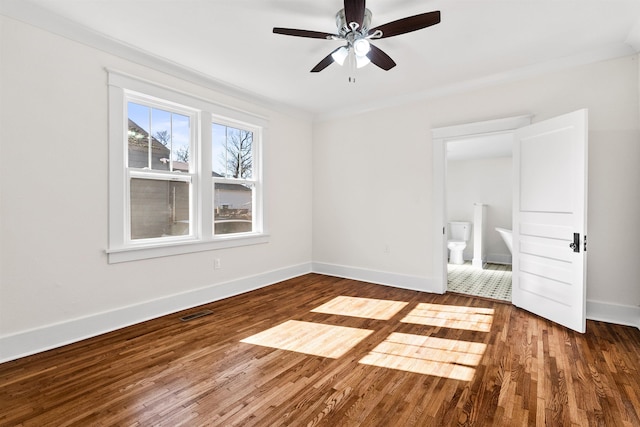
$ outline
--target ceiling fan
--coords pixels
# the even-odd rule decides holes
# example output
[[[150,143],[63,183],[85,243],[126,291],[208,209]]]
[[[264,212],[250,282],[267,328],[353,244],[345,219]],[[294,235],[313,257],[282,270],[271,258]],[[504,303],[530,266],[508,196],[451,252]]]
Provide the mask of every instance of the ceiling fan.
[[[397,65],[385,52],[370,43],[370,40],[385,38],[404,34],[440,23],[440,10],[416,15],[404,18],[371,28],[371,11],[365,7],[365,0],[344,0],[344,8],[337,12],[336,17],[337,34],[306,30],[274,27],[272,33],[301,37],[334,40],[346,40],[346,45],[337,48],[319,62],[310,72],[320,72],[334,62],[338,62],[341,66],[348,57],[352,64],[359,68],[366,65],[370,62],[387,71]]]

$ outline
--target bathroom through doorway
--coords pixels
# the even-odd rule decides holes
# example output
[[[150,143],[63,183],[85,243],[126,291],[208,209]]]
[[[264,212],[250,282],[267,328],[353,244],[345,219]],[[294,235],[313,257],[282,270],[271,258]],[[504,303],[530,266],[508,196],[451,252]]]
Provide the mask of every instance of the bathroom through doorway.
[[[446,145],[447,161],[446,174],[447,222],[447,291],[511,301],[511,253],[497,229],[511,229],[512,217],[512,155],[513,135],[508,133],[448,141]],[[461,255],[459,247],[463,247]]]
[[[514,118],[456,126],[434,130],[434,145],[435,154],[441,149],[441,166],[434,164],[434,168],[442,172],[441,195],[443,202],[442,223],[447,224],[443,231],[445,236],[442,254],[444,290],[511,302],[511,252],[496,228],[508,230],[512,229],[512,198],[513,166],[512,153],[514,130],[531,122],[528,115]],[[462,252],[462,261],[458,255],[451,258],[452,239],[461,235],[451,236],[451,223],[470,222],[472,230]],[[483,204],[483,219],[477,224],[477,214],[473,208]],[[482,250],[478,250],[478,238],[482,241]],[[483,227],[479,235],[474,227]],[[436,154],[434,162],[439,161]]]

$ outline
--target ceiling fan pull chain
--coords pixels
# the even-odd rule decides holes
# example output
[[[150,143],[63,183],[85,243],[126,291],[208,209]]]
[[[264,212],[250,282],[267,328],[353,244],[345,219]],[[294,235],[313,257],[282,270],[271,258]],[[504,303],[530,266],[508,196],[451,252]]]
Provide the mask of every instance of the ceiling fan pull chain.
[[[352,49],[350,49],[349,56],[349,63],[348,65],[350,73],[348,80],[351,83],[355,83],[356,81],[355,75],[357,70],[356,64],[356,60],[355,55]]]

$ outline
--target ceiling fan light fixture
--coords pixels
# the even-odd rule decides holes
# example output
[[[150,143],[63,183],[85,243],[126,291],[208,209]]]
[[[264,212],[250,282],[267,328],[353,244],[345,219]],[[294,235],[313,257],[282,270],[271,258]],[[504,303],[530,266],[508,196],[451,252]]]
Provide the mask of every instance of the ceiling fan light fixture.
[[[353,44],[354,51],[357,57],[363,57],[367,55],[371,48],[368,40],[364,38],[359,38],[354,41]]]
[[[366,56],[357,56],[356,54],[356,66],[357,68],[361,68],[367,65],[371,62],[369,58]]]
[[[331,54],[333,60],[341,66],[343,65],[347,57],[349,52],[347,48],[348,47],[343,46]]]

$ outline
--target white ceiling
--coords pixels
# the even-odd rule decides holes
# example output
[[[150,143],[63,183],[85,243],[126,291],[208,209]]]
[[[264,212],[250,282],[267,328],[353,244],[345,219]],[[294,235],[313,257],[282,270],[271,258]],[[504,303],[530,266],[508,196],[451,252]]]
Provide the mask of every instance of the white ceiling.
[[[341,43],[272,34],[273,26],[335,32],[335,13],[344,6],[341,0],[0,0],[3,14],[41,25],[54,20],[59,33],[91,34],[92,44],[103,35],[111,42],[115,41],[165,60],[240,92],[320,118],[357,112],[418,98],[422,98],[571,65],[630,54],[640,50],[640,0],[369,0],[366,5],[373,13],[372,26],[432,10],[441,10],[442,23],[426,29],[374,42],[399,64],[388,72],[371,65],[357,71],[355,84],[349,83],[346,69],[334,64],[319,73],[309,73],[311,68]]]

